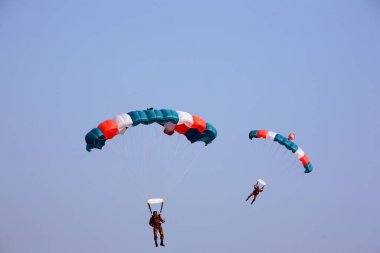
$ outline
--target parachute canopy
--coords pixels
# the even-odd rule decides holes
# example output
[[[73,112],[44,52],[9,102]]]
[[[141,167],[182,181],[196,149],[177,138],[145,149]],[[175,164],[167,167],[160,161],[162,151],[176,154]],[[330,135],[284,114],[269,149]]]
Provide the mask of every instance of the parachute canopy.
[[[258,178],[257,183],[263,186],[267,185],[266,184],[266,183],[263,179],[259,179]]]
[[[161,198],[151,198],[153,199],[148,199],[147,202],[149,204],[160,204],[164,202],[165,201]]]
[[[161,198],[151,198],[153,199],[148,199],[147,201],[150,212],[152,213],[152,209],[151,205],[157,204],[161,204],[160,211],[161,214],[163,208],[163,204],[164,200]]]
[[[249,133],[249,137],[252,141],[253,138],[262,138],[272,140],[286,147],[287,149],[292,151],[297,157],[301,162],[305,169],[304,173],[310,173],[313,169],[312,165],[308,157],[302,149],[292,141],[280,134],[278,134],[274,132],[266,130],[254,130]]]
[[[118,134],[123,134],[128,128],[136,126],[140,124],[147,125],[157,123],[164,127],[164,134],[171,135],[175,132],[185,135],[188,140],[192,143],[200,141],[205,143],[206,145],[211,143],[217,137],[217,130],[209,123],[208,123],[200,117],[181,111],[177,111],[170,109],[163,109],[159,110],[151,108],[150,109],[125,113],[118,115],[112,119],[109,119],[99,124],[98,127],[93,129],[85,135],[86,146],[86,150],[90,151],[95,148],[100,150],[105,144],[106,140],[111,139]]]

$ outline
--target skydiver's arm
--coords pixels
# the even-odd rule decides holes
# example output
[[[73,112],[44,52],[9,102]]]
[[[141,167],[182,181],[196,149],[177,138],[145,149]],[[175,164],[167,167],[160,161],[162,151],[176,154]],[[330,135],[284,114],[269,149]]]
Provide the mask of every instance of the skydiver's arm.
[[[165,223],[165,220],[161,218],[161,215],[159,215],[159,218],[162,223]]]
[[[151,217],[149,221],[149,225],[153,227],[153,218]]]

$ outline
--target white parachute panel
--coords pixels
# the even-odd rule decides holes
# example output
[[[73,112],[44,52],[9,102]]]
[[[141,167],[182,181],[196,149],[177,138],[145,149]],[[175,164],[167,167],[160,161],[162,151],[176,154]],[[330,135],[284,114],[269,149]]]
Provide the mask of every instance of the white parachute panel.
[[[151,198],[153,199],[148,199],[147,202],[149,204],[160,204],[164,202],[165,201],[161,198]]]
[[[257,182],[258,183],[262,185],[263,186],[267,185],[266,184],[266,182],[262,179],[258,179]]]

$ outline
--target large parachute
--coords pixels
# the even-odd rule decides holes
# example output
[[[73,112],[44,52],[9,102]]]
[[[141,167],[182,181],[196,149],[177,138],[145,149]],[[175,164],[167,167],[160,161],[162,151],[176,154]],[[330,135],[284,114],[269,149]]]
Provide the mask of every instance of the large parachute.
[[[109,119],[99,124],[98,127],[93,129],[85,135],[86,146],[86,150],[90,151],[95,148],[100,150],[105,144],[106,140],[111,139],[118,134],[123,134],[128,128],[136,126],[140,124],[147,125],[157,123],[164,126],[164,134],[171,135],[175,132],[185,135],[188,140],[192,143],[200,141],[205,143],[205,145],[209,144],[217,137],[217,130],[212,125],[201,118],[182,111],[177,111],[170,109],[163,109],[159,110],[151,108],[146,110],[134,111],[123,113],[118,115],[112,119]]]
[[[271,131],[265,130],[254,130],[249,133],[249,137],[252,141],[253,138],[262,138],[272,140],[286,147],[287,149],[292,151],[297,157],[301,162],[305,169],[304,173],[310,173],[313,169],[312,165],[308,157],[302,149],[296,144],[295,143],[284,136],[280,134]]]

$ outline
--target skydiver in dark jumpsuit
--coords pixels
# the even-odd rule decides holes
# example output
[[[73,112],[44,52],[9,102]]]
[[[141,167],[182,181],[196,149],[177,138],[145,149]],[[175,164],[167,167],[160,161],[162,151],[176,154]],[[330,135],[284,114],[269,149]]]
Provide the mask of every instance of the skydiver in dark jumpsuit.
[[[164,240],[164,233],[161,224],[165,222],[165,220],[161,218],[161,215],[156,213],[158,212],[156,211],[154,211],[150,219],[149,224],[149,225],[153,227],[154,238],[155,242],[155,246],[158,247],[157,238],[158,238],[157,234],[159,231],[160,235],[160,239],[161,241],[160,245],[162,246],[165,246],[163,242]]]
[[[263,186],[260,190],[260,187],[259,187],[257,182],[254,186],[254,189],[252,193],[247,197],[246,201],[248,201],[249,198],[253,196],[253,201],[252,199],[251,206],[253,203],[256,199],[260,192],[263,192],[263,190],[265,186]]]

